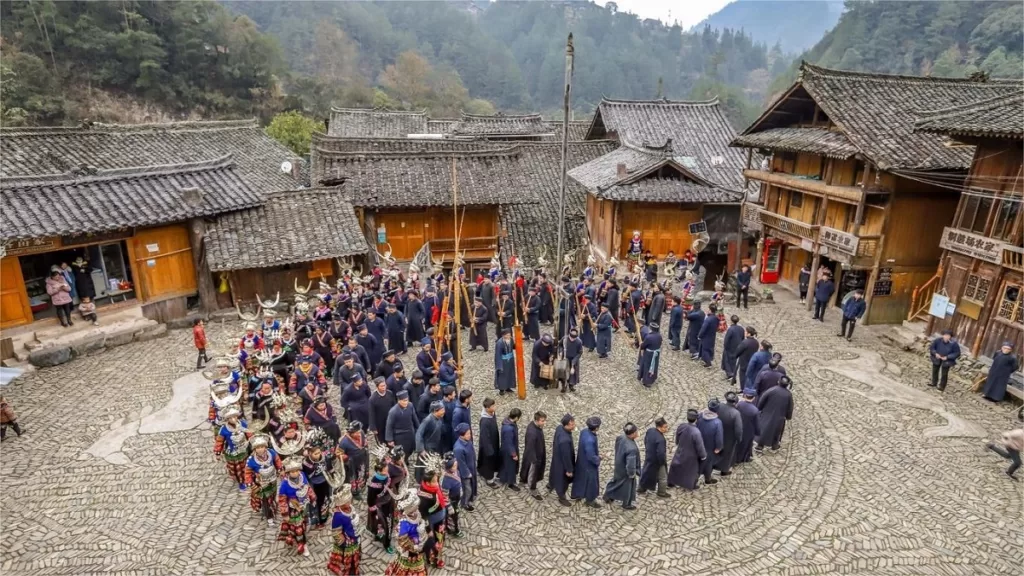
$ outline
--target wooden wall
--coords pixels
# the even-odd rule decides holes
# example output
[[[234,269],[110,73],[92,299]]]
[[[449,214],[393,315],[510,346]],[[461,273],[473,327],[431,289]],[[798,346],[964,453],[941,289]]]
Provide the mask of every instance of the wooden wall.
[[[692,238],[689,232],[688,224],[702,220],[702,209],[697,206],[676,204],[642,203],[622,203],[622,215],[623,221],[620,242],[625,251],[634,230],[640,230],[646,251],[650,250],[660,260],[671,250],[680,255],[692,246]]]
[[[180,296],[145,304],[141,308],[142,312],[145,317],[162,323],[177,318],[181,318],[188,314],[187,297]]]
[[[598,249],[608,257],[615,256],[618,249],[621,258],[621,246],[617,245],[614,229],[614,216],[616,208],[616,202],[599,199],[588,193],[587,198],[587,222],[591,240]]]
[[[17,255],[0,259],[0,328],[6,328],[26,324],[32,322],[33,318],[19,261]]]
[[[308,262],[270,268],[235,270],[230,273],[230,286],[233,297],[236,301],[244,303],[255,303],[257,293],[264,300],[275,298],[276,293],[280,292],[283,300],[291,300],[295,292],[294,287],[297,282],[300,287],[306,287],[312,279],[313,285],[311,291],[315,292],[320,280],[319,274],[313,274],[314,278],[309,278],[314,269],[312,263]],[[325,275],[329,282],[333,280],[333,274]],[[368,272],[364,267],[364,274]]]
[[[145,302],[196,294],[197,284],[188,230],[185,224],[175,224],[167,226],[138,230],[129,243],[129,257],[132,261],[136,290],[139,299]]]
[[[452,210],[432,208],[427,210],[398,212],[376,212],[375,223],[377,227],[385,226],[387,243],[390,243],[393,252],[392,256],[399,260],[411,260],[425,242],[440,239],[451,239],[455,238],[454,227],[454,218]],[[464,222],[460,211],[461,238],[498,237],[498,211],[496,206],[466,209]],[[383,253],[388,247],[384,244],[377,244],[377,250]]]
[[[892,212],[886,236],[882,263],[893,260],[892,264],[900,266],[931,266],[934,273],[942,252],[939,243],[944,228],[952,223],[958,200],[958,194],[950,191],[903,179],[897,179],[897,192],[893,199]]]

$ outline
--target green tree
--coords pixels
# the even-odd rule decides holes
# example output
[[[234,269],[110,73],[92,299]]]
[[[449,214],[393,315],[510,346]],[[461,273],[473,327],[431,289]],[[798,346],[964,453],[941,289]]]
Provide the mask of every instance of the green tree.
[[[276,115],[265,130],[268,135],[277,140],[300,156],[308,155],[313,133],[323,133],[323,124],[314,119],[304,115],[297,111],[288,111]]]

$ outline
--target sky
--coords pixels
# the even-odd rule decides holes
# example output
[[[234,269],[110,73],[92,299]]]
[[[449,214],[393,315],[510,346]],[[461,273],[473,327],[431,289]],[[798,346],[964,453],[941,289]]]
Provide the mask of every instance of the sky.
[[[697,24],[729,3],[732,0],[613,0],[621,11],[634,13],[641,18],[654,18],[669,24],[677,20],[684,30],[688,29]],[[598,5],[604,5],[610,0],[595,0]]]

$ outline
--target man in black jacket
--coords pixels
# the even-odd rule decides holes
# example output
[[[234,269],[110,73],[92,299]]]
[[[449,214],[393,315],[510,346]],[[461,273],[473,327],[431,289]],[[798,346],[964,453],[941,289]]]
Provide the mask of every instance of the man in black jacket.
[[[498,426],[495,415],[496,409],[496,404],[493,398],[485,398],[483,403],[484,411],[479,421],[478,468],[479,476],[483,478],[488,486],[492,488],[498,487],[494,477],[500,466],[500,444]]]
[[[521,483],[528,484],[531,496],[537,500],[543,500],[537,489],[537,484],[543,477],[546,464],[546,449],[543,428],[546,421],[546,413],[539,411],[535,413],[533,421],[527,426],[523,456],[521,461],[519,479]]]
[[[737,286],[737,308],[739,308],[742,302],[743,309],[748,309],[748,298],[751,279],[751,271],[749,266],[743,265],[736,276]]]
[[[751,326],[744,327],[744,339],[739,345],[736,350],[736,355],[737,361],[736,370],[732,382],[736,384],[737,378],[741,388],[746,384],[746,369],[752,356],[758,351],[760,344],[756,338],[757,334],[756,329]]]

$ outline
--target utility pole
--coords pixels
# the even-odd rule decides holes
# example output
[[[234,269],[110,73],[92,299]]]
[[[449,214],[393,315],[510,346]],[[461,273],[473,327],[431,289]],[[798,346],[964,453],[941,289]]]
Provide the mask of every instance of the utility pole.
[[[556,350],[561,349],[558,345],[562,336],[559,332],[559,327],[562,320],[559,308],[561,297],[561,271],[563,252],[563,245],[565,214],[565,194],[567,182],[567,159],[570,110],[571,83],[574,65],[574,55],[573,36],[571,32],[567,39],[564,95],[563,106],[563,125],[561,155],[561,173],[559,195],[559,217],[555,266],[557,270],[559,289],[555,291],[555,308],[557,320],[555,326],[555,336]]]

